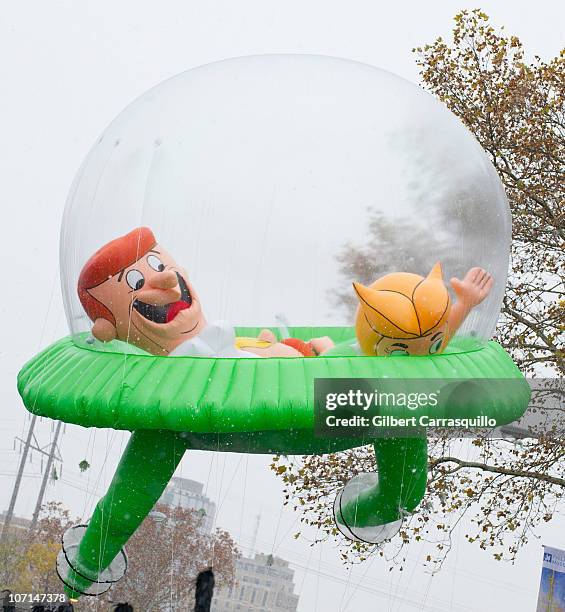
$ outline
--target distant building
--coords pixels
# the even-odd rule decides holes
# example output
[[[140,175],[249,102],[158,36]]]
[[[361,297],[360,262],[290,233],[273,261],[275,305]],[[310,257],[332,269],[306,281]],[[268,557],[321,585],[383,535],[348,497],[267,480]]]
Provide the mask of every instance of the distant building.
[[[158,503],[166,505],[172,508],[179,507],[186,509],[193,509],[199,511],[202,516],[201,530],[205,533],[210,533],[213,527],[216,510],[216,504],[203,494],[203,484],[192,480],[178,477],[174,477],[170,481],[162,495]]]
[[[258,612],[296,612],[299,598],[294,592],[294,571],[290,569],[287,561],[271,555],[255,554],[254,558],[243,557],[237,560],[235,573],[236,583],[232,588],[216,588],[212,603],[211,612],[219,612],[251,611]]]
[[[18,517],[14,515],[11,520],[10,527],[9,525],[8,533],[15,536],[20,536],[28,531],[31,524],[31,520],[22,517]],[[2,531],[4,524],[6,516],[6,512],[2,512],[0,515],[0,532]]]

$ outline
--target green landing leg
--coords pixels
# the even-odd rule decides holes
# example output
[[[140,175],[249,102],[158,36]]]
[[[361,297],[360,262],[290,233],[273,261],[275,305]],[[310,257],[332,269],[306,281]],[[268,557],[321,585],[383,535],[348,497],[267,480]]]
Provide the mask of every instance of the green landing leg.
[[[70,598],[78,598],[97,578],[103,570],[107,568],[156,503],[176,469],[186,449],[186,444],[179,433],[165,430],[140,430],[133,432],[106,495],[99,501],[80,543],[72,565],[76,572],[70,569],[64,581],[69,585],[64,589]]]
[[[375,440],[374,445],[377,466],[378,480],[375,485],[359,493],[358,497],[340,505],[336,510],[336,521],[349,527],[372,527],[400,520],[405,513],[411,513],[418,505],[425,494],[427,479],[427,437],[415,437],[413,438],[384,438]]]

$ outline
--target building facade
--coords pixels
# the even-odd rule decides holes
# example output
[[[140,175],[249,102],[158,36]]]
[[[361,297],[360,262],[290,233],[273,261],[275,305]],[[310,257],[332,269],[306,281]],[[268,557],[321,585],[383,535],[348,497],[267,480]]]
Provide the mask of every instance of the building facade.
[[[258,612],[296,612],[299,600],[299,596],[294,593],[294,571],[290,569],[287,561],[271,555],[255,554],[253,558],[242,557],[236,561],[236,583],[232,588],[216,588],[212,603],[211,612],[222,612],[251,611]]]
[[[201,528],[204,533],[211,533],[214,523],[216,508],[216,504],[203,494],[203,484],[189,479],[177,477],[173,477],[167,486],[158,503],[166,505],[172,508],[179,507],[186,509],[192,509],[200,512],[202,516]]]

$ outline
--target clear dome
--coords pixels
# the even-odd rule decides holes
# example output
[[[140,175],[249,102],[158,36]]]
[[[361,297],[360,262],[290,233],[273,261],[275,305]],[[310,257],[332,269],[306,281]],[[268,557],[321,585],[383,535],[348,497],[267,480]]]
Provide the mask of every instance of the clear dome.
[[[352,61],[317,56],[271,55],[231,59],[187,71],[153,88],[129,105],[107,128],[87,156],[73,184],[65,210],[61,238],[62,287],[70,331],[79,342],[88,336],[93,325],[78,297],[77,287],[84,264],[100,247],[140,226],[151,228],[157,242],[185,270],[208,321],[225,320],[236,326],[278,326],[283,319],[291,326],[354,326],[357,299],[352,282],[369,283],[390,272],[410,272],[426,276],[437,261],[442,262],[443,278],[453,298],[450,277],[462,278],[471,267],[480,266],[491,272],[495,282],[489,296],[467,317],[457,334],[480,344],[490,338],[499,314],[508,268],[511,219],[503,188],[486,155],[470,133],[442,104],[413,84],[387,72]],[[93,342],[92,347],[103,349],[103,343]]]

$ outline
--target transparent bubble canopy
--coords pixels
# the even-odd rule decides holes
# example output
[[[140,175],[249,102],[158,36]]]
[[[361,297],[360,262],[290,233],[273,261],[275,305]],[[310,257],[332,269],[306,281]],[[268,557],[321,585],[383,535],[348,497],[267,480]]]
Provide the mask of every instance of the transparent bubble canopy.
[[[222,319],[237,325],[274,326],[280,314],[293,326],[353,326],[356,301],[352,281],[368,284],[388,272],[413,272],[425,276],[438,260],[442,263],[445,282],[454,276],[462,278],[470,267],[482,266],[494,276],[494,286],[488,298],[468,317],[458,334],[484,341],[490,338],[498,318],[508,269],[511,219],[503,188],[485,153],[465,127],[443,105],[414,84],[379,69],[350,61],[316,56],[276,55],[238,58],[193,69],[161,83],[133,102],[107,127],[86,158],[74,182],[65,210],[61,240],[62,287],[71,334],[90,331],[92,325],[77,296],[77,283],[82,268],[91,255],[104,244],[142,225],[151,228],[158,242],[186,270],[208,320]]]

